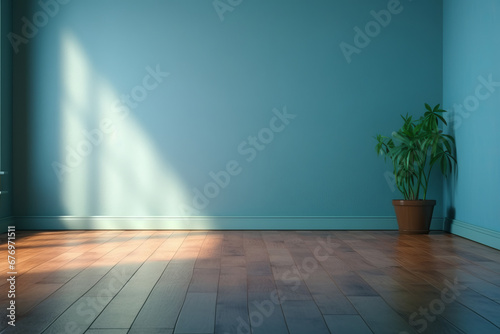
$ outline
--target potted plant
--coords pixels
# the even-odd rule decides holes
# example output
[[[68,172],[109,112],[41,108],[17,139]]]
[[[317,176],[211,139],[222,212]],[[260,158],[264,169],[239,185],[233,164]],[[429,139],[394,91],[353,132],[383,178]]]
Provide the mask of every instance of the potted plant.
[[[426,199],[431,169],[438,164],[442,173],[445,177],[452,171],[452,166],[456,164],[455,149],[455,141],[452,136],[444,133],[439,124],[448,125],[443,115],[446,111],[441,109],[439,104],[432,109],[426,102],[425,106],[426,112],[418,120],[414,120],[412,116],[401,116],[404,122],[402,128],[392,134],[392,138],[380,135],[376,136],[377,143],[375,148],[378,155],[390,158],[393,164],[396,186],[403,196],[403,200],[393,200],[395,211],[400,233],[407,234],[428,234],[433,211],[436,201]]]

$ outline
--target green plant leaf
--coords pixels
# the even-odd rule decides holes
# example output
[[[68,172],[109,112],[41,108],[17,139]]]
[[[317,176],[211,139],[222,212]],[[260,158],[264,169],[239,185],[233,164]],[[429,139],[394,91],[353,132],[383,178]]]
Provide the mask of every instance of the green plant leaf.
[[[443,116],[442,116],[438,114],[435,114],[433,115],[444,123],[446,124],[446,122]]]
[[[381,135],[376,136],[377,143],[375,149],[379,155],[384,155],[384,159],[390,158],[393,164],[393,173],[395,178],[396,186],[405,199],[418,199],[423,189],[423,197],[425,200],[430,177],[430,173],[434,165],[439,161],[441,171],[445,176],[452,171],[452,166],[456,165],[455,150],[455,139],[450,135],[445,133],[438,127],[441,121],[445,127],[447,123],[442,114],[447,111],[440,109],[440,103],[432,108],[425,102],[425,113],[417,119],[407,114],[400,116],[404,123],[399,130],[393,132],[389,138]]]

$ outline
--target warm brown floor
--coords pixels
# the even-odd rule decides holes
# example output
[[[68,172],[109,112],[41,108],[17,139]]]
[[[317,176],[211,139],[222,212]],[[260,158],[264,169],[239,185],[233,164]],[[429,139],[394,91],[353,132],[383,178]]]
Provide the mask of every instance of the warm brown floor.
[[[217,333],[267,333],[350,333],[500,333],[500,252],[462,238],[445,234],[435,234],[420,236],[399,236],[397,232],[362,232],[338,231],[316,232],[253,232],[109,231],[84,231],[80,232],[17,232],[16,328],[7,327],[5,315],[1,319],[0,328],[6,333]],[[0,301],[3,316],[7,299],[7,282],[2,278]],[[5,236],[3,233],[1,249],[4,255],[0,267],[3,278],[7,270]]]

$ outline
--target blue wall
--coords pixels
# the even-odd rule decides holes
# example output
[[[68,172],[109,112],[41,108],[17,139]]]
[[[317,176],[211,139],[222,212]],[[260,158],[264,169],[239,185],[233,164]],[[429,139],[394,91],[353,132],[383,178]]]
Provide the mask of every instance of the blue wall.
[[[211,1],[60,0],[59,6],[44,11],[54,14],[45,21],[37,1],[16,1],[14,11],[15,32],[24,39],[15,58],[15,71],[20,74],[15,80],[15,146],[19,152],[15,158],[15,215],[22,216],[365,216],[394,216],[391,199],[400,197],[387,183],[384,173],[392,169],[375,155],[373,135],[380,132],[389,134],[401,124],[399,114],[422,112],[424,102],[440,103],[442,96],[442,3],[434,0],[409,1],[379,0],[334,1],[244,0],[232,8],[225,2],[216,10]],[[442,199],[442,180],[435,174],[435,186],[430,192],[430,198]],[[209,174],[230,170],[219,174],[218,187]],[[30,22],[38,21],[39,28],[26,26],[23,16]],[[368,31],[369,36],[356,32],[355,27]],[[285,111],[291,116],[281,120]],[[443,209],[440,203],[437,208],[438,215]],[[151,76],[156,69],[162,73]]]
[[[443,95],[444,103],[453,113],[453,130],[457,140],[458,168],[457,177],[449,180],[445,188],[447,200],[446,210],[449,218],[477,227],[500,232],[500,169],[500,112],[500,35],[500,2],[496,0],[475,1],[471,0],[444,0],[444,86]]]
[[[1,15],[1,25],[0,29],[2,37],[0,44],[1,52],[1,96],[0,100],[1,106],[0,122],[1,126],[0,131],[1,137],[0,141],[1,145],[0,150],[1,154],[0,161],[0,171],[6,171],[8,174],[0,176],[0,191],[11,191],[12,175],[12,105],[12,49],[7,38],[7,33],[12,31],[12,1],[2,1],[0,5]],[[0,219],[12,216],[12,192],[0,196]],[[0,222],[0,232],[2,229],[2,225]]]

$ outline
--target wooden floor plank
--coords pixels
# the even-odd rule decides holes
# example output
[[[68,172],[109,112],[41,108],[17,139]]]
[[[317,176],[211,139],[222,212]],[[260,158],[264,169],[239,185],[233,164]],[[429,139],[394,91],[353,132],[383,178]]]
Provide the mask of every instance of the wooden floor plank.
[[[331,275],[335,283],[343,293],[347,296],[378,296],[377,292],[364,280],[357,273],[352,272],[342,273]]]
[[[448,305],[443,313],[443,317],[444,317],[458,328],[465,333],[479,333],[500,334],[500,328],[498,328],[481,316],[459,303],[452,303]]]
[[[289,250],[293,257],[298,268],[300,268],[300,274],[307,288],[320,310],[322,314],[356,314],[354,307],[342,293],[328,274],[321,265],[323,257],[318,258],[301,242],[295,242],[289,246]]]
[[[215,333],[237,333],[240,327],[245,326],[241,324],[249,324],[247,294],[247,275],[245,267],[222,267],[220,275],[220,279],[218,285],[217,297],[216,316]]]
[[[125,329],[90,329],[86,331],[85,334],[127,334],[129,330]]]
[[[168,240],[172,240],[171,244],[171,250],[177,250],[145,302],[134,322],[132,328],[137,331],[142,330],[147,332],[149,330],[166,330],[173,329],[186,297],[190,282],[193,275],[193,270],[196,260],[185,256],[192,251],[187,233],[177,232]],[[202,247],[200,243],[197,247]]]
[[[131,328],[128,332],[127,334],[173,334],[173,329],[145,329]]]
[[[306,300],[304,301],[285,301],[282,306],[289,332],[292,334],[312,333],[319,334],[329,334],[330,332],[316,304],[311,300]]]
[[[205,334],[214,333],[217,293],[214,292],[210,293],[204,293],[195,292],[186,294],[186,299],[184,303],[175,328],[174,333],[183,334]]]
[[[145,245],[141,251],[141,257],[133,258],[139,263],[144,262],[113,299],[106,307],[92,325],[91,328],[130,328],[134,320],[168,263],[168,261],[149,261],[145,260],[165,241],[162,239],[153,239],[149,244]]]
[[[500,328],[500,304],[470,289],[465,289],[456,299],[462,304],[478,314],[496,326]]]
[[[80,298],[64,312],[46,329],[45,333],[61,333],[69,327],[76,327],[71,331],[74,333],[83,333],[103,310],[107,309],[112,299],[114,303],[121,305],[127,306],[126,310],[121,310],[125,316],[121,319],[128,319],[126,313],[140,306],[140,299],[131,301],[127,303],[119,303],[114,297],[119,293],[123,286],[128,286],[138,279],[140,282],[143,277],[136,278],[134,275],[134,280],[129,281],[130,277],[136,272],[132,269],[129,275],[119,277],[117,273],[123,272],[116,267],[120,267],[121,262],[128,262],[133,259],[137,261],[136,268],[140,267],[150,253],[156,249],[163,241],[154,237],[159,233],[156,233],[146,240],[137,251],[130,253],[128,257],[120,262],[111,270],[81,298]],[[112,326],[103,328],[128,328],[131,326]],[[150,263],[146,262],[141,267],[149,269]],[[142,289],[133,289],[135,293],[141,293]],[[105,281],[107,285],[100,284]],[[115,282],[107,279],[112,278]],[[129,267],[129,263],[124,264]]]
[[[353,296],[349,298],[363,319],[375,334],[399,334],[402,332],[413,333],[417,333],[412,327],[389,306],[381,297],[373,296]]]
[[[331,333],[338,334],[354,334],[352,333],[361,334],[371,334],[372,332],[361,317],[358,315],[326,315],[325,320]]]
[[[483,332],[499,333],[500,328],[494,325],[488,318],[498,324],[497,316],[498,308],[498,303],[468,288],[467,284],[463,283],[456,277],[444,275],[442,271],[434,270],[436,271],[419,271],[415,273],[430,283],[435,289],[439,291],[435,298],[429,301],[428,306],[432,301],[447,300],[451,300],[451,302],[447,303],[441,316],[457,328],[467,333],[471,332],[474,327]],[[473,309],[484,312],[477,314]]]
[[[476,273],[471,273],[467,271],[455,268],[452,270],[439,270],[439,272],[451,279],[457,278],[462,284],[488,298],[500,303],[500,286],[494,284],[489,282],[483,278],[480,274]]]
[[[216,268],[208,268],[210,269],[202,268],[194,268],[193,275],[189,287],[189,292],[217,292],[217,290],[219,283],[220,269]]]
[[[107,231],[100,233],[85,231],[81,236],[71,237],[72,234],[64,233],[67,237],[55,243],[52,239],[47,241],[24,242],[24,240],[18,241],[16,249],[17,257],[16,263],[17,265],[17,275],[20,279],[23,275],[30,276],[28,279],[24,278],[22,283],[34,283],[32,280],[38,281],[44,277],[42,273],[53,273],[50,269],[50,262],[57,266],[57,264],[64,265],[64,262],[59,262],[57,258],[63,256],[66,252],[81,253],[97,246],[117,236],[117,232],[111,233]],[[47,247],[50,248],[52,252],[39,252],[38,249]],[[27,249],[31,253],[27,256],[24,255]],[[0,282],[0,286],[4,284],[4,282]],[[131,232],[136,234],[139,232]]]
[[[463,265],[459,267],[466,271],[473,274],[478,277],[495,285],[500,287],[500,276],[499,274],[484,267],[478,264],[472,263],[471,264]]]
[[[291,333],[413,333],[418,332],[456,334],[473,333],[500,333],[500,252],[456,236],[434,232],[427,235],[401,235],[393,231],[60,231],[40,232],[18,231],[18,264],[20,268],[16,283],[17,322],[15,328],[8,326],[5,318],[0,319],[0,332],[5,333],[151,333],[222,333],[282,334]],[[0,251],[5,252],[5,234],[0,236]],[[7,307],[7,295],[1,295],[0,307]]]
[[[270,333],[283,334],[287,334],[288,330],[279,298],[278,293],[271,287],[268,292],[264,292],[248,291],[248,311],[251,330],[253,334],[265,334]],[[242,324],[242,332],[244,327]]]
[[[137,330],[141,329],[145,330],[154,329],[173,329],[177,320],[186,296],[193,270],[191,266],[178,263],[176,264],[169,264],[164,273],[152,291],[134,322],[132,328]]]
[[[27,285],[39,282],[47,276],[58,272],[57,270],[59,267],[61,272],[66,270],[64,264],[71,261],[61,261],[61,257],[70,260],[75,257],[65,255],[66,253],[81,254],[108,242],[120,233],[104,233],[101,235],[86,231],[82,233],[84,237],[79,237],[70,241],[65,237],[60,246],[54,247],[54,241],[39,243],[40,242],[30,243],[26,242],[22,239],[18,241],[16,249],[17,257],[16,263],[17,267],[17,277],[23,279],[19,281],[19,286]],[[42,247],[50,247],[51,252],[41,252],[37,251]],[[26,257],[24,254],[26,250],[31,251]],[[7,283],[1,281],[0,286]],[[62,247],[62,245],[72,245],[70,246]],[[111,243],[110,247],[114,246]]]
[[[40,303],[23,317],[23,321],[19,321],[14,330],[24,333],[40,333],[44,330],[74,303],[88,291],[112,268],[115,263],[130,252],[135,250],[151,236],[153,232],[144,231],[139,233],[130,241],[126,244],[126,251],[119,247],[114,251],[107,254],[109,255],[104,262],[109,266],[103,266],[97,265],[85,269]],[[95,262],[99,264],[104,257]],[[8,327],[7,333],[13,328]]]
[[[438,313],[430,315],[428,320],[423,312],[427,309],[434,307],[435,302],[441,300],[440,291],[428,284],[408,284],[402,289],[398,289],[388,288],[390,289],[379,288],[380,295],[389,306],[411,326],[418,332],[440,333],[457,334],[463,333]]]

